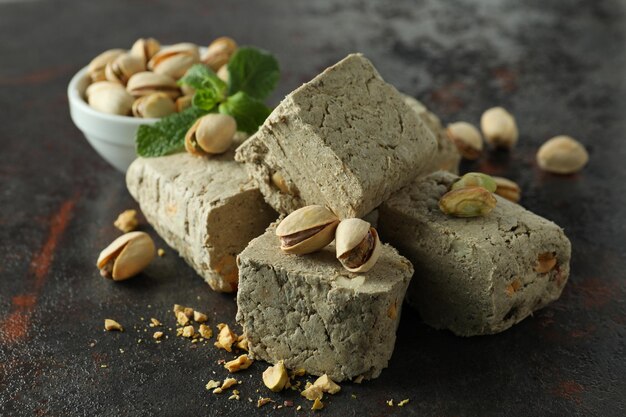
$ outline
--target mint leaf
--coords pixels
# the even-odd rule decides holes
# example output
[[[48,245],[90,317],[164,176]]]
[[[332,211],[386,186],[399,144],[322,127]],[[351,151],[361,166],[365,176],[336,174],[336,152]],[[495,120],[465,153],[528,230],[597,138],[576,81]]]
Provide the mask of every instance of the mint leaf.
[[[202,64],[196,64],[190,68],[182,78],[177,82],[181,85],[188,85],[194,88],[196,91],[193,98],[193,106],[209,111],[213,109],[217,104],[225,99],[227,91],[227,84],[222,80],[209,68]]]
[[[166,155],[184,149],[184,138],[187,131],[199,117],[207,113],[205,110],[192,107],[180,112],[163,118],[153,125],[143,125],[139,126],[136,136],[136,148],[138,156],[147,157],[154,157]]]
[[[196,90],[192,100],[192,105],[197,108],[202,109],[206,111],[211,111],[219,102],[223,101],[223,97],[220,96],[218,92],[208,89],[203,89],[199,90]]]
[[[237,130],[251,134],[257,131],[259,127],[271,113],[271,109],[269,108],[261,101],[251,97],[243,91],[241,91],[229,97],[226,101],[219,105],[219,112],[234,117],[237,123]]]
[[[238,92],[242,91],[252,98],[263,100],[271,93],[276,85],[279,78],[279,66],[277,61],[270,53],[263,50],[251,47],[239,47],[228,63],[228,68],[230,76],[229,81],[229,95],[233,95]]]

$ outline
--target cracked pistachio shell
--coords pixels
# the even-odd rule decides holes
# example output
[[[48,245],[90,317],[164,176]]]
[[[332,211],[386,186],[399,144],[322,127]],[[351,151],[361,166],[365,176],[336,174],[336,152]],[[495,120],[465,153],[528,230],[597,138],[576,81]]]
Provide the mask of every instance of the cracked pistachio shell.
[[[154,93],[161,92],[165,93],[173,99],[175,99],[180,96],[180,90],[175,80],[171,77],[166,75],[153,73],[154,72],[145,71],[134,74],[128,81],[126,88],[129,93],[136,97],[140,97]]]
[[[481,128],[486,141],[497,148],[501,148],[510,149],[518,142],[518,130],[515,119],[508,111],[501,107],[494,107],[485,111],[481,117]]]
[[[181,78],[192,65],[200,62],[199,53],[197,45],[190,43],[181,43],[163,48],[151,58],[148,64],[148,68],[158,74],[164,74],[176,79]]]
[[[110,81],[119,83],[125,86],[130,77],[134,74],[145,70],[145,64],[141,59],[128,53],[125,53],[120,55],[115,59],[107,64],[105,70],[106,79]]]
[[[235,40],[229,37],[221,37],[214,40],[208,47],[206,52],[202,58],[202,62],[208,66],[214,71],[218,71],[223,65],[227,64],[231,57],[234,53],[238,46]]]
[[[86,92],[87,100],[88,104],[93,108],[103,113],[119,115],[128,115],[130,114],[134,99],[120,84],[109,82],[99,82],[91,85]]]
[[[494,193],[506,199],[515,203],[519,202],[521,198],[521,190],[519,186],[514,182],[506,178],[500,177],[492,177],[496,184],[496,189]]]
[[[495,208],[497,201],[491,192],[482,187],[476,186],[471,186],[450,191],[442,196],[439,202],[439,207],[443,213],[456,217],[475,217],[487,215]]]
[[[276,234],[281,240],[281,250],[287,253],[301,255],[311,253],[320,250],[329,244],[334,240],[336,228],[340,221],[335,214],[327,208],[319,205],[309,205],[301,208],[293,212],[283,219],[276,229]],[[286,246],[283,241],[287,237],[291,237],[293,244]],[[313,235],[309,233],[315,229],[319,229]],[[297,237],[301,234],[301,238]]]
[[[132,112],[135,117],[148,118],[158,118],[166,116],[176,112],[176,106],[173,100],[165,93],[154,93],[149,95],[141,97],[135,100],[132,107]]]
[[[475,160],[481,155],[483,148],[483,141],[482,136],[478,129],[471,124],[466,122],[456,122],[448,125],[446,129],[446,133],[448,137],[456,146],[462,157],[469,160]]]
[[[493,193],[497,190],[497,185],[494,179],[490,176],[486,174],[475,172],[471,172],[464,175],[451,186],[451,190],[455,190],[467,187],[475,186],[482,187]]]
[[[114,281],[121,281],[133,277],[147,267],[154,257],[156,252],[154,243],[151,237],[147,234],[143,232],[135,231],[123,235],[114,240],[111,244],[100,253],[97,262],[97,267],[102,270],[110,261],[113,261],[112,274],[111,276]]]
[[[149,61],[160,49],[160,43],[156,39],[152,38],[141,38],[136,40],[132,47],[130,51],[131,54],[141,59],[146,66]]]
[[[381,252],[381,243],[377,232],[375,228],[371,227],[370,223],[358,218],[349,218],[341,221],[336,230],[336,256],[347,270],[351,272],[367,272],[376,264]],[[349,267],[342,261],[341,257],[358,247],[370,233],[374,239],[374,245],[371,253],[365,263],[353,268]]]
[[[235,119],[231,116],[218,113],[210,113],[198,119],[188,131],[185,137],[185,147],[188,152],[196,155],[213,154],[220,154],[228,150],[232,144],[237,127]]]
[[[111,49],[103,52],[94,58],[92,60],[88,66],[88,72],[92,82],[102,81],[106,80],[105,72],[105,68],[109,62],[111,62],[116,59],[119,55],[124,54],[126,51],[122,49]]]
[[[541,146],[537,154],[537,163],[541,169],[552,173],[561,174],[571,174],[580,171],[587,163],[589,159],[588,153],[583,145],[571,137],[562,135],[550,139]]]

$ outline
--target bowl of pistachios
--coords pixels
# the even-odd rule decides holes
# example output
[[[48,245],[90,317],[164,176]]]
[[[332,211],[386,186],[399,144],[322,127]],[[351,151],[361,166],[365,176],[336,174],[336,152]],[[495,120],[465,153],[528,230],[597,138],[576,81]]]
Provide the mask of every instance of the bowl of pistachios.
[[[222,37],[215,40],[206,48],[190,43],[180,43],[163,47],[153,38],[139,38],[129,50],[121,49],[110,49],[96,56],[90,63],[75,74],[68,85],[69,110],[72,120],[98,154],[119,171],[124,172],[136,157],[135,137],[140,126],[153,125],[163,118],[182,112],[191,106],[194,90],[186,85],[181,86],[178,82],[193,65],[202,64],[214,71],[221,77],[227,77],[226,65],[237,46],[233,39]]]

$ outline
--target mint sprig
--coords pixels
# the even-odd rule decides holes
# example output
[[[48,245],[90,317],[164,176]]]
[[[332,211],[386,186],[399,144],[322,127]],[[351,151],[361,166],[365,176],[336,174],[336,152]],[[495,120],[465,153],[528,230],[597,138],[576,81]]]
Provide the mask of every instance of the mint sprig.
[[[193,65],[179,81],[179,85],[187,85],[195,89],[191,108],[163,118],[153,125],[141,125],[136,133],[136,146],[138,155],[145,157],[163,156],[184,149],[184,136],[196,119],[210,112],[218,112],[230,115],[235,118],[239,130],[250,134],[255,132],[272,111],[262,101],[274,90],[279,77],[279,68],[276,59],[268,52],[251,47],[240,47],[228,63],[229,83],[225,83],[209,68],[201,64]]]

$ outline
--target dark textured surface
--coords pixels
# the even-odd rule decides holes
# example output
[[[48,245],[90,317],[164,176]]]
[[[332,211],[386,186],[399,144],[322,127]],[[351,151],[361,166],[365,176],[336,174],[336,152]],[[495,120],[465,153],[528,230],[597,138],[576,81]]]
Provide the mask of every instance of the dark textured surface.
[[[105,48],[130,46],[138,36],[153,36],[165,43],[187,40],[203,44],[222,33],[274,51],[283,66],[283,77],[275,100],[350,52],[364,51],[388,81],[423,100],[447,122],[459,119],[477,123],[482,109],[501,103],[516,115],[521,131],[520,145],[512,154],[491,154],[471,167],[517,179],[524,191],[523,205],[563,226],[573,243],[572,277],[560,300],[507,332],[495,336],[464,339],[420,325],[416,313],[405,307],[394,357],[380,379],[361,385],[345,384],[341,393],[331,398],[321,415],[509,416],[626,415],[626,282],[626,193],[626,136],[626,3],[615,0],[583,1],[439,0],[372,2],[348,0],[305,2],[255,1],[168,2],[0,1],[0,142],[0,415],[305,415],[310,410],[257,408],[246,399],[259,397],[262,362],[241,373],[241,402],[205,392],[206,380],[227,375],[215,361],[232,355],[174,337],[156,345],[143,318],[156,317],[173,328],[172,303],[188,304],[209,312],[211,323],[234,322],[234,297],[215,294],[170,250],[140,277],[118,285],[100,278],[93,264],[99,251],[119,233],[110,225],[119,211],[136,206],[124,188],[123,178],[96,155],[70,121],[64,89],[72,74]],[[590,149],[590,165],[579,175],[558,178],[538,171],[533,156],[541,141],[563,132],[579,138]],[[102,332],[105,317],[117,318],[129,330],[123,334]],[[411,398],[408,406],[389,408],[384,400]],[[292,399],[307,409],[311,405],[292,392],[274,399]]]

